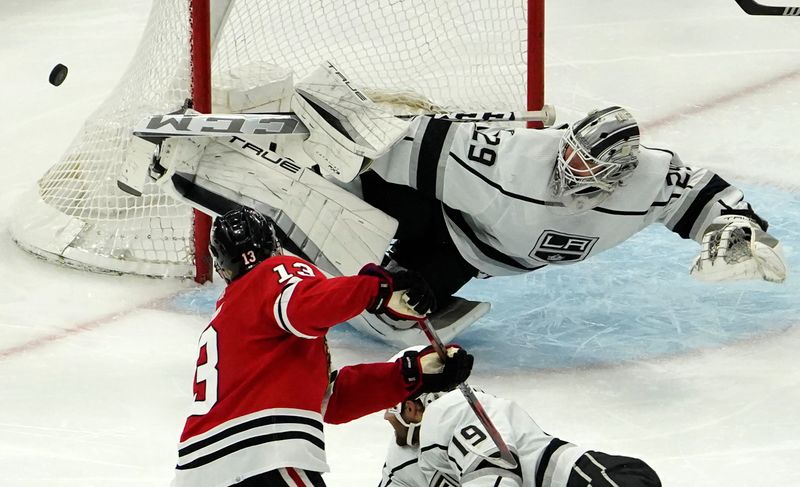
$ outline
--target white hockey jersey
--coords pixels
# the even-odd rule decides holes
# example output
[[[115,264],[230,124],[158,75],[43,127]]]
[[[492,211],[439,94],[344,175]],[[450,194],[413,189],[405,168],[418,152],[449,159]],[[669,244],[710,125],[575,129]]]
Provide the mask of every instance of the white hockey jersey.
[[[750,210],[740,191],[709,170],[687,168],[673,152],[641,147],[638,168],[601,206],[577,215],[567,215],[561,203],[554,201],[549,187],[562,129],[497,129],[469,123],[419,117],[413,123],[409,134],[386,155],[374,162],[371,168],[388,182],[410,186],[441,201],[448,230],[462,256],[481,272],[489,276],[518,274],[542,268],[547,265],[576,263],[617,245],[652,223],[661,223],[683,238],[701,241],[704,229],[726,208]]]
[[[548,435],[514,402],[476,391],[477,396],[517,460],[518,466],[513,469],[506,469],[491,462],[487,457],[500,455],[495,445],[460,392],[456,390],[446,394],[426,407],[421,427],[419,448],[401,447],[392,442],[389,450],[380,487],[424,487],[428,486],[511,487],[565,487],[578,458],[587,451],[583,448]],[[417,464],[412,457],[414,453],[418,453]]]
[[[387,455],[382,472],[382,478],[378,487],[427,487],[427,481],[419,467],[418,458],[419,450],[418,446],[414,445],[398,446],[393,438],[387,451]]]

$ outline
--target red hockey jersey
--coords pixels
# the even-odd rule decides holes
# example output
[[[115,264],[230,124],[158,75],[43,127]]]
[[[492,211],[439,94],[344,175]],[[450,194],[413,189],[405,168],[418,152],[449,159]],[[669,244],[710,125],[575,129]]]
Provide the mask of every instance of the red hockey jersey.
[[[292,467],[319,472],[328,471],[324,448],[322,405],[329,385],[330,360],[324,336],[329,328],[362,313],[376,295],[379,281],[374,276],[359,276],[328,278],[316,267],[294,256],[277,256],[266,260],[228,286],[219,300],[212,320],[200,337],[194,384],[194,400],[181,437],[174,486],[213,487],[228,486],[259,473],[283,467]],[[342,368],[339,372],[328,405],[330,422],[344,422],[396,404],[409,394],[411,385],[405,383],[398,363],[377,363]]]

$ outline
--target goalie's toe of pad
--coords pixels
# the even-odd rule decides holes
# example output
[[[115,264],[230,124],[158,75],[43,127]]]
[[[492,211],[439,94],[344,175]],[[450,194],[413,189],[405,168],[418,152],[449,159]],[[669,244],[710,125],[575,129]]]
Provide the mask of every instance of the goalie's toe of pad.
[[[362,332],[394,346],[405,347],[430,344],[428,340],[415,321],[393,320],[383,314],[378,316],[364,313],[348,322],[355,328]],[[429,316],[430,321],[442,341],[446,343],[450,341],[469,326],[490,311],[490,304],[485,302],[472,301],[457,297],[453,297],[451,301]]]

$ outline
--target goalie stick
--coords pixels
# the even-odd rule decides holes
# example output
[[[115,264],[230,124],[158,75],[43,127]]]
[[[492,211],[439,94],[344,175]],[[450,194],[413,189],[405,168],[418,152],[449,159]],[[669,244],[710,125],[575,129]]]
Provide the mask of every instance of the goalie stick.
[[[499,432],[490,419],[485,409],[466,382],[462,382],[458,387],[480,422],[484,427],[492,440],[497,447],[500,454],[500,458],[492,457],[486,459],[505,468],[513,469],[517,467],[517,461]],[[418,321],[419,326],[430,342],[433,348],[439,356],[444,364],[446,357],[445,347],[434,330],[430,322],[427,318],[423,318]]]
[[[294,113],[234,114],[174,114],[154,115],[142,120],[134,126],[133,135],[145,139],[157,139],[178,136],[220,136],[243,135],[309,135],[309,131]],[[459,112],[436,114],[430,114],[436,118],[443,118],[466,122],[481,121],[485,122],[538,121],[549,127],[555,120],[555,112],[552,106],[546,106],[540,111],[516,112]]]
[[[737,4],[749,15],[780,16],[800,16],[800,7],[784,6],[772,6],[760,4],[754,0],[736,0]]]

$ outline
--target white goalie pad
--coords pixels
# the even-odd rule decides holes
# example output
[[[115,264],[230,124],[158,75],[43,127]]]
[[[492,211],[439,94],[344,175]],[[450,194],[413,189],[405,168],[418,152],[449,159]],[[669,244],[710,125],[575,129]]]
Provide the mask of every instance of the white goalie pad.
[[[290,69],[267,63],[238,65],[222,73],[215,74],[212,96],[213,104],[211,113],[251,113],[284,112],[290,111],[291,99],[294,93],[293,75]]]
[[[783,282],[786,277],[786,266],[781,243],[747,217],[736,215],[720,216],[710,225],[703,238],[701,255],[696,258],[690,271],[691,276],[699,280],[709,282],[731,281],[761,279],[771,282]]]
[[[384,315],[377,316],[364,313],[348,322],[357,330],[400,348],[418,345],[429,345],[430,343],[421,329],[413,324],[405,321],[397,322]],[[429,316],[430,321],[440,338],[445,343],[450,342],[465,329],[482,317],[490,310],[490,303],[471,301],[455,296],[448,304]]]
[[[219,138],[193,137],[173,137],[162,143],[158,164],[149,168],[149,173],[167,194],[208,214],[218,215],[238,205],[249,206],[273,218],[301,254],[329,275],[354,275],[367,262],[380,262],[397,228],[396,221],[336,184],[259,144],[235,136],[221,143]],[[428,341],[421,330],[408,321],[394,321],[385,315],[379,316],[364,313],[349,322],[355,329],[396,346],[425,345]],[[450,340],[490,310],[489,304],[454,298],[451,303],[429,317],[444,341]],[[144,150],[148,160],[152,160],[151,151]]]
[[[303,142],[303,150],[319,165],[323,175],[332,176],[344,182],[352,181],[359,173],[366,169],[371,161],[383,155],[406,134],[410,123],[393,116],[391,112],[378,106],[359,90],[330,62],[313,72],[295,85],[296,94],[292,100],[292,109],[309,130],[311,136]]]
[[[297,163],[251,141],[238,137],[222,140],[205,141],[204,151],[199,158],[192,157],[192,149],[185,141],[197,138],[182,138],[168,139],[163,146],[160,165],[167,171],[157,180],[170,195],[209,214],[217,215],[237,205],[249,206],[271,217],[305,256],[331,275],[354,274],[367,262],[380,262],[398,225],[395,220],[347,191]]]

